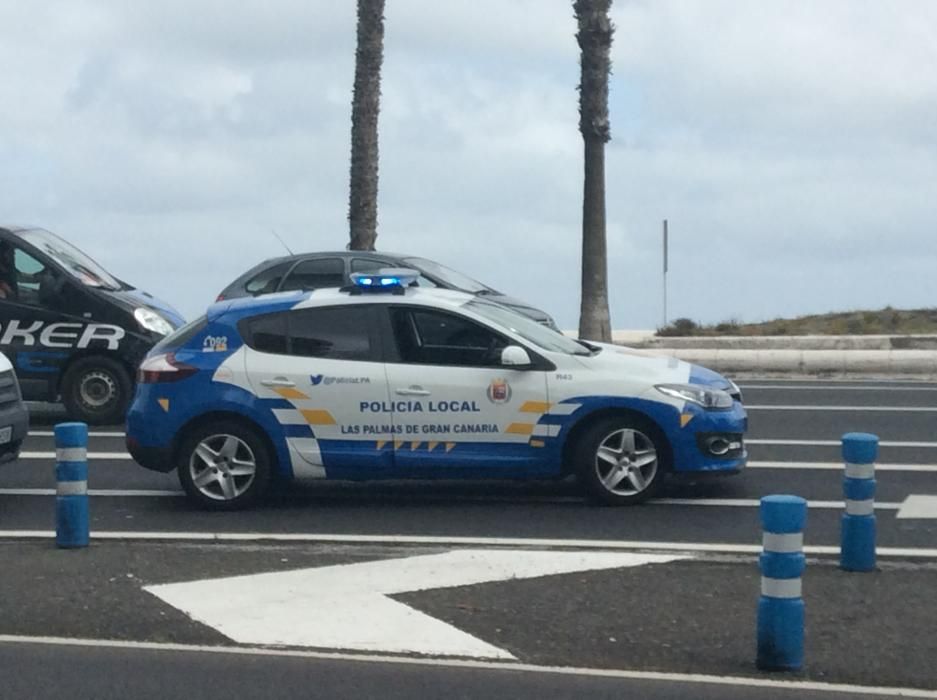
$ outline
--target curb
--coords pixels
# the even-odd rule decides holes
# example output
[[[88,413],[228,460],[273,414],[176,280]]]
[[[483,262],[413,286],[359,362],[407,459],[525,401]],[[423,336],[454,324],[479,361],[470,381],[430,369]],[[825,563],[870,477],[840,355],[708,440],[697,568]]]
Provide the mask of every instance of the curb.
[[[937,351],[925,350],[825,350],[769,349],[753,350],[714,348],[647,348],[643,353],[674,357],[703,366],[716,371],[725,372],[759,374],[770,373],[839,376],[896,375],[909,376],[917,379],[928,378],[937,378]]]

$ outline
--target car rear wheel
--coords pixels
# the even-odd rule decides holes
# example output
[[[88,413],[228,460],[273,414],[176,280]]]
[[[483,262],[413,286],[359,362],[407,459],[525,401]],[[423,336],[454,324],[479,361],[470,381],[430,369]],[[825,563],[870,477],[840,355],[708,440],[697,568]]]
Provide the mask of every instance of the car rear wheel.
[[[270,480],[270,468],[271,458],[266,444],[253,429],[236,421],[221,421],[195,429],[190,434],[180,448],[178,468],[180,480],[188,496],[205,508],[215,510],[234,510],[248,507],[257,501],[266,490]]]
[[[591,497],[598,502],[609,505],[626,505],[639,503],[653,496],[662,484],[669,460],[669,446],[660,431],[650,422],[634,417],[614,417],[601,420],[586,431],[581,440],[576,451],[576,465],[578,478]]]
[[[87,357],[78,360],[69,367],[62,379],[61,392],[63,402],[70,417],[74,419],[97,425],[121,422],[125,415],[132,389],[132,383],[129,373],[118,361],[105,357]]]

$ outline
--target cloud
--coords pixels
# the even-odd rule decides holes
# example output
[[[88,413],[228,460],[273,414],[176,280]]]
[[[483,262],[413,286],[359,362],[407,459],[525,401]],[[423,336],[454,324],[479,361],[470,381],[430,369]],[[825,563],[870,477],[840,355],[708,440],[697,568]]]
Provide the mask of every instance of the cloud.
[[[607,150],[610,293],[615,327],[651,327],[661,322],[661,219],[671,220],[670,317],[753,319],[855,306],[932,306],[928,272],[937,262],[937,200],[932,194],[937,168],[937,6],[928,2],[742,2],[738,0],[619,2],[612,6],[616,25],[611,90],[612,141]],[[122,3],[111,0],[11,4],[0,11],[0,62],[15,67],[0,79],[0,158],[0,208],[10,220],[32,222],[60,232],[117,273],[195,315],[232,279],[257,262],[283,252],[271,229],[300,251],[343,248],[347,239],[347,178],[355,31],[354,3],[249,0],[243,3]],[[577,112],[578,54],[571,3],[397,0],[388,4],[382,105],[379,247],[432,257],[551,311],[566,328],[576,326],[578,312],[582,161]]]

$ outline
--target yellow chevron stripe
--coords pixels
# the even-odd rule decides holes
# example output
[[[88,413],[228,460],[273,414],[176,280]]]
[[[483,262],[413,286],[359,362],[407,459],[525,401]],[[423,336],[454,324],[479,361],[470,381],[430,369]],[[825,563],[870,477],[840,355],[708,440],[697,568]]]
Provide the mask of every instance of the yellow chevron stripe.
[[[376,449],[379,451],[383,449],[388,443],[390,441],[384,440],[378,440],[376,443]]]
[[[456,445],[456,443],[445,443],[445,448],[447,453],[451,451]]]
[[[394,443],[395,450],[397,450],[401,449],[402,445],[404,444],[404,440],[395,440]]]
[[[275,387],[274,391],[285,399],[300,399],[304,400],[310,398],[306,394],[292,387]]]
[[[685,427],[693,418],[693,414],[683,413],[680,417],[681,428]]]
[[[545,446],[545,443],[541,440],[530,440],[529,445],[532,447],[537,448],[541,448]]]
[[[432,452],[440,443],[438,442],[432,441],[428,443],[428,451]]]
[[[170,400],[167,398],[161,398],[156,401],[164,411],[168,413],[170,405]]]
[[[551,403],[542,401],[525,401],[519,409],[520,412],[531,413],[546,413],[551,406]]]
[[[336,422],[332,415],[327,411],[314,409],[300,409],[300,412],[309,425],[335,425]]]
[[[511,423],[505,430],[506,433],[524,435],[532,435],[534,428],[534,424],[530,423]]]
[[[411,450],[415,450],[419,449],[419,448],[422,443],[418,441],[412,441],[410,444],[410,448]]]

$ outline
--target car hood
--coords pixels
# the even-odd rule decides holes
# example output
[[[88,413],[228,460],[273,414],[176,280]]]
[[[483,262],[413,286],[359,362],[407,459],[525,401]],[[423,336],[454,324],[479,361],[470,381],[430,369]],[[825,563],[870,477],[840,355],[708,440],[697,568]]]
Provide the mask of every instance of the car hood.
[[[649,383],[672,383],[697,384],[724,390],[731,390],[733,385],[730,381],[720,374],[704,367],[683,361],[671,356],[656,354],[651,351],[638,350],[630,347],[589,341],[590,345],[602,349],[596,356],[579,358],[581,362],[592,369],[613,374],[622,373],[642,376]]]
[[[159,312],[176,328],[180,327],[185,321],[182,315],[168,303],[140,289],[131,288],[122,290],[105,292],[110,296],[132,310],[137,307],[144,306]]]

